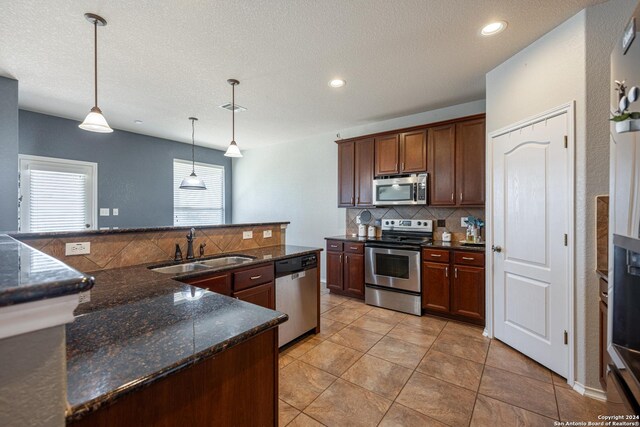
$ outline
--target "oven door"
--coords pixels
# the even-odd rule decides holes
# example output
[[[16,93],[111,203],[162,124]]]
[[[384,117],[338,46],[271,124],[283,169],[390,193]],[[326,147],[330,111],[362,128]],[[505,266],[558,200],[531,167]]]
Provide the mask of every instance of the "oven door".
[[[417,179],[414,175],[409,177],[382,179],[373,180],[374,200],[374,205],[415,205],[423,203],[417,200]]]
[[[421,292],[420,262],[420,251],[416,249],[408,249],[368,246],[365,249],[365,282],[371,285],[419,293]]]

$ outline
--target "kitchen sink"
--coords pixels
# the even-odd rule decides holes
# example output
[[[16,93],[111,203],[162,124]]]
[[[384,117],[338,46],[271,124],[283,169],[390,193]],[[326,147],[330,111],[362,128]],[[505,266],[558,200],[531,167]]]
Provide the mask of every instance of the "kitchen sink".
[[[203,265],[194,262],[194,263],[181,264],[177,265],[173,265],[164,267],[153,268],[150,270],[157,272],[165,274],[174,274],[191,272],[209,269],[210,267]]]
[[[244,256],[239,256],[226,256],[212,259],[204,261],[199,261],[198,264],[209,267],[219,267],[233,265],[237,264],[241,264],[252,261],[255,258]]]

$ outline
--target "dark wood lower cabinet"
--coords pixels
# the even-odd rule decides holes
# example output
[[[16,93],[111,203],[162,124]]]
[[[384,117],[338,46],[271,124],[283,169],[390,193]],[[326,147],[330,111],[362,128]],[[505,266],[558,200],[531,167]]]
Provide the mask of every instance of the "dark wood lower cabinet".
[[[260,285],[250,288],[235,292],[232,297],[270,309],[275,310],[275,289],[274,282],[270,282],[265,284]]]
[[[337,291],[339,292],[343,291],[343,252],[334,252],[329,249],[327,252],[327,263],[326,261],[327,269],[326,279],[327,281],[327,288],[333,291]]]
[[[140,426],[159,427],[182,426],[204,427],[213,426],[225,427],[256,426],[278,426],[278,342],[277,327],[256,336],[215,356],[195,364],[181,371],[168,376],[138,391],[133,392],[69,425],[76,427],[113,427]]]
[[[602,386],[605,391],[607,390],[607,367],[611,362],[611,360],[607,350],[608,324],[608,282],[602,278],[600,278],[599,288],[600,292],[599,311],[599,379]]]
[[[423,287],[422,302],[422,308],[443,312],[449,312],[450,304],[450,298],[449,269],[449,265],[444,263],[422,262],[422,283]]]
[[[344,243],[339,241],[327,240],[327,261],[326,265],[327,277],[327,288],[332,292],[339,294],[364,299],[364,244],[360,243]]]
[[[364,297],[364,255],[344,253],[345,262],[344,273],[345,277],[344,284],[344,290],[350,294],[359,297]]]
[[[210,291],[222,294],[227,296],[231,296],[231,275],[228,273],[200,278],[188,279],[184,281],[184,282],[194,286],[209,290]]]
[[[451,313],[469,318],[480,320],[484,320],[485,304],[485,271],[483,267],[478,267],[459,265],[454,265],[454,272],[452,282]]]

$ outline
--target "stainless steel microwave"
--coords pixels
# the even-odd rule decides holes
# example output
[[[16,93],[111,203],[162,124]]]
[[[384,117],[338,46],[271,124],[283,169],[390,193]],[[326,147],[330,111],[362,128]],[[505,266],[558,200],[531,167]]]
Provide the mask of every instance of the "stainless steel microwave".
[[[373,180],[373,185],[374,205],[378,205],[382,206],[389,205],[423,205],[427,203],[427,173],[422,174],[418,174],[402,177],[393,177]]]

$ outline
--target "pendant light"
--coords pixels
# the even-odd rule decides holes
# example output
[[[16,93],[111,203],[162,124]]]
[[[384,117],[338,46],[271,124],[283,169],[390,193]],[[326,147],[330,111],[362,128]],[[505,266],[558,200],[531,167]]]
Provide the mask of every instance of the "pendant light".
[[[91,13],[87,13],[83,16],[94,26],[94,106],[79,127],[84,130],[101,133],[110,133],[114,130],[110,128],[99,107],[98,108],[97,91],[97,26],[106,26],[106,20],[99,16]]]
[[[181,183],[180,189],[195,190],[206,190],[206,186],[204,182],[201,178],[196,176],[195,169],[195,141],[194,137],[195,129],[195,123],[198,119],[194,117],[189,117],[192,123],[192,172],[189,176],[184,178]]]
[[[228,157],[234,157],[239,158],[243,156],[238,147],[235,140],[235,86],[241,83],[235,79],[230,79],[226,81],[232,86],[232,140],[229,146],[224,155]]]

